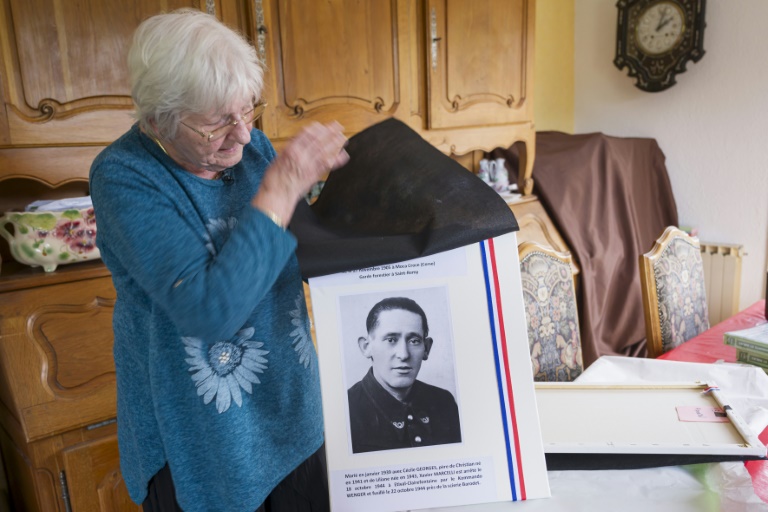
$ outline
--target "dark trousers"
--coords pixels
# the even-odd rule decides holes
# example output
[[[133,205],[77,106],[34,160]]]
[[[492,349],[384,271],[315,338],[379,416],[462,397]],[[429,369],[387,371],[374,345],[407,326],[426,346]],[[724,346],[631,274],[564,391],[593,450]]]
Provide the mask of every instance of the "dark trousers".
[[[255,512],[330,512],[324,445],[319,450],[303,462],[277,485]],[[175,489],[170,470],[167,464],[150,480],[148,487],[148,495],[142,505],[144,512],[184,512],[175,500]]]

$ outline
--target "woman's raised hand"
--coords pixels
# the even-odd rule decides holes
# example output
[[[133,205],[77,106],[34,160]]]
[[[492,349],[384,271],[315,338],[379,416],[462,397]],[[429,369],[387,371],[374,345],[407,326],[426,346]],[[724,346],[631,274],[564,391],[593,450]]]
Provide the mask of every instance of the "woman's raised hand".
[[[266,172],[260,190],[252,201],[252,205],[268,213],[275,213],[286,225],[292,215],[297,201],[304,196],[315,183],[323,179],[329,172],[342,166],[350,159],[345,149],[348,140],[344,134],[342,126],[337,121],[328,124],[312,123],[305,128],[287,144]]]

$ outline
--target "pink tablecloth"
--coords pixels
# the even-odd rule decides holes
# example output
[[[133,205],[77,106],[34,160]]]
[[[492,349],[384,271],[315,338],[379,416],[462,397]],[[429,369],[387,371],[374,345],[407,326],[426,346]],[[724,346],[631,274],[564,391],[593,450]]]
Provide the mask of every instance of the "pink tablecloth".
[[[725,332],[747,328],[766,322],[765,311],[765,300],[761,300],[739,313],[710,328],[705,332],[674,349],[660,356],[659,359],[665,359],[679,361],[711,363],[720,360],[728,362],[736,362],[736,348],[723,344],[723,336]],[[752,478],[755,493],[764,501],[768,503],[768,461],[749,461],[745,464]],[[758,436],[762,442],[768,445],[768,427]]]

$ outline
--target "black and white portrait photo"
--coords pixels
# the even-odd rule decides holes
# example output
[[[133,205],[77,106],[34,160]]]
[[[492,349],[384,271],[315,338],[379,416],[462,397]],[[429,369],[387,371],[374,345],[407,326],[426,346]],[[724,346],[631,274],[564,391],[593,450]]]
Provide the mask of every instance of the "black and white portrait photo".
[[[352,452],[357,453],[457,443],[461,442],[459,411],[457,403],[454,349],[447,290],[439,287],[373,293],[339,297],[341,316],[351,444]]]

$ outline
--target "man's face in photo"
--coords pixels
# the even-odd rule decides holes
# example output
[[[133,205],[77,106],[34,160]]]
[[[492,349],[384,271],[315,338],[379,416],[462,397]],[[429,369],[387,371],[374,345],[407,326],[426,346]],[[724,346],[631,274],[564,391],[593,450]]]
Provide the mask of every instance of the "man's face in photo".
[[[422,362],[427,359],[431,348],[432,340],[424,337],[421,315],[405,310],[399,309],[380,311],[377,324],[367,337],[358,339],[363,354],[372,359],[373,373],[380,385],[389,391],[398,394],[405,392],[412,386],[418,375]]]

